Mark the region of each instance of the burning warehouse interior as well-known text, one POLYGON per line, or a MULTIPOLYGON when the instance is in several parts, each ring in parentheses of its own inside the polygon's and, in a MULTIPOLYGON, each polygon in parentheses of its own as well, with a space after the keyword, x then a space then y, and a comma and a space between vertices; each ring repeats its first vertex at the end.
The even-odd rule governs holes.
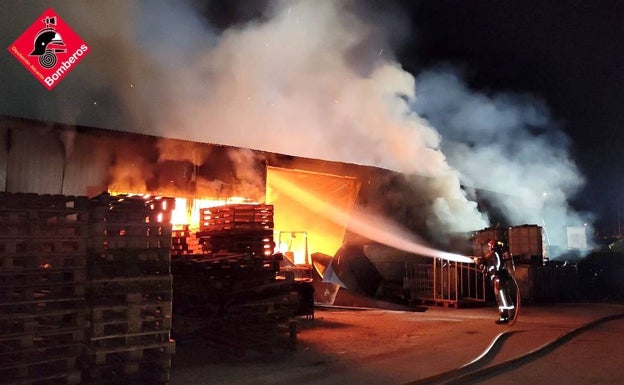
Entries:
POLYGON ((481 256, 488 239, 505 240, 514 256, 520 293, 525 301, 577 300, 579 287, 577 267, 548 264, 545 237, 541 226, 494 227, 442 234, 430 231, 432 201, 427 200, 431 183, 407 183, 403 175, 378 168, 295 157, 238 148, 3 117, 0 127, 2 146, 0 174, 3 190, 0 206, 0 251, 2 286, 2 357, 12 362, 2 372, 17 381, 50 372, 48 378, 72 378, 88 382, 111 376, 123 382, 147 378, 150 383, 167 383, 176 342, 199 338, 229 352, 290 346, 297 341, 297 319, 313 319, 315 305, 377 307, 408 310, 413 305, 439 304, 456 307, 484 304, 491 301, 486 281, 466 256, 481 256), (24 353, 36 350, 39 345, 62 346, 63 372, 54 372, 60 366, 24 353), (382 222, 389 217, 423 239, 419 243, 402 241, 402 230, 382 222), (46 361, 39 366, 22 363, 46 361))

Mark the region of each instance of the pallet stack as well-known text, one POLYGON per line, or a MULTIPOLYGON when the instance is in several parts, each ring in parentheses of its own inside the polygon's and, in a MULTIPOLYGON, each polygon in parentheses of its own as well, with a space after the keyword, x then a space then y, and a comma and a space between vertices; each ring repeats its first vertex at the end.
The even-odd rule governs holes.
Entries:
POLYGON ((275 246, 273 235, 273 205, 257 204, 236 204, 204 209, 200 210, 200 230, 196 235, 203 248, 203 252, 208 255, 215 255, 221 253, 249 253, 260 256, 269 256, 273 254, 275 246))
POLYGON ((171 253, 172 257, 181 257, 193 255, 202 253, 202 247, 199 242, 199 239, 192 234, 190 230, 188 225, 184 225, 179 228, 172 230, 172 244, 171 253))
POLYGON ((195 235, 202 246, 202 253, 173 261, 172 265, 174 280, 174 333, 182 339, 199 337, 221 349, 241 353, 247 350, 270 350, 275 346, 294 343, 296 339, 296 323, 292 320, 298 307, 299 298, 291 281, 277 279, 280 257, 274 253, 273 222, 273 206, 261 204, 235 204, 200 210, 200 231, 195 235))
POLYGON ((81 382, 78 361, 82 351, 85 329, 86 305, 85 301, 86 269, 85 233, 87 229, 88 201, 86 197, 50 195, 0 193, 0 384, 32 384, 37 383, 76 384, 81 382))
POLYGON ((87 283, 88 324, 82 366, 83 384, 165 384, 169 381, 171 358, 175 350, 175 343, 170 338, 172 303, 172 277, 170 273, 171 251, 171 233, 170 216, 174 203, 167 199, 146 199, 142 197, 102 195, 91 200, 92 205, 87 246, 87 283))
POLYGON ((279 268, 279 260, 269 263, 250 254, 232 254, 228 256, 203 260, 174 260, 172 266, 174 281, 174 323, 173 330, 176 334, 176 338, 185 339, 200 338, 220 349, 240 354, 248 350, 270 350, 274 347, 285 344, 292 345, 296 339, 296 323, 292 320, 298 307, 298 294, 292 290, 292 282, 276 279, 276 272, 279 268))

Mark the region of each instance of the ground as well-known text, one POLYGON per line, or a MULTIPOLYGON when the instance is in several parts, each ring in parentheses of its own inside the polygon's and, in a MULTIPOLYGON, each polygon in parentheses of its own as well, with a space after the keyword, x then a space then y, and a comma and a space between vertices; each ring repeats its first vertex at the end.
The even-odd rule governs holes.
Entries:
MULTIPOLYGON (((300 319, 298 340, 294 349, 279 347, 270 352, 248 352, 243 356, 237 356, 198 341, 179 342, 173 364, 171 383, 175 385, 216 384, 397 384, 408 384, 461 366, 473 360, 487 348, 498 334, 513 330, 489 364, 494 364, 517 356, 535 349, 578 327, 606 316, 624 314, 624 306, 607 304, 558 304, 556 305, 524 307, 516 324, 510 327, 493 324, 498 314, 492 307, 461 309, 432 306, 413 312, 381 310, 317 309, 315 320, 300 319)), ((624 361, 624 350, 614 337, 624 331, 624 321, 619 319, 580 335, 554 351, 517 369, 518 375, 511 371, 487 381, 499 384, 501 376, 508 376, 506 383, 515 383, 515 378, 524 380, 518 383, 536 383, 534 377, 559 376, 553 381, 580 384, 619 384, 623 379, 616 368, 624 361), (562 368, 563 361, 576 370, 562 370, 558 375, 554 368, 562 368), (525 367, 533 368, 526 372, 525 367)))

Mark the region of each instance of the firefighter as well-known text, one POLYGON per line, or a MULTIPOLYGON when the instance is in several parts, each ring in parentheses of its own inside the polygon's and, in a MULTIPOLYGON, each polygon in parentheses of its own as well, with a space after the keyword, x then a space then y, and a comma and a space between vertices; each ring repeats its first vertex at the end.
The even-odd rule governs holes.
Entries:
POLYGON ((510 318, 515 309, 509 290, 509 284, 512 278, 505 265, 505 257, 506 253, 502 242, 492 240, 488 242, 489 252, 483 257, 475 257, 475 263, 480 266, 483 271, 488 274, 492 283, 499 311, 499 319, 495 322, 498 324, 506 324, 510 322, 510 318))

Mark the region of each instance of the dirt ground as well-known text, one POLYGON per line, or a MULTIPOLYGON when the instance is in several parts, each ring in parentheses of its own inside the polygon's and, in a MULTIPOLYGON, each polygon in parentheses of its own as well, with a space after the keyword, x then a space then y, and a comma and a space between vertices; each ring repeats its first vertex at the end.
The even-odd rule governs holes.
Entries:
MULTIPOLYGON (((497 311, 490 307, 466 309, 457 309, 432 306, 414 312, 378 310, 317 309, 315 320, 300 319, 298 339, 295 349, 277 348, 270 353, 248 352, 243 356, 236 356, 197 341, 178 344, 173 366, 171 381, 172 385, 221 384, 406 384, 456 368, 471 361, 487 348, 497 335, 506 330, 515 331, 497 354, 495 360, 505 360, 537 348, 568 331, 604 316, 624 313, 624 307, 619 305, 597 304, 561 304, 555 305, 523 308, 518 322, 510 327, 493 324, 497 311)), ((620 371, 609 371, 609 357, 618 358, 617 365, 624 361, 624 350, 613 336, 620 335, 624 327, 624 322, 614 322, 570 342, 557 352, 558 356, 551 355, 532 364, 537 366, 529 371, 533 376, 512 375, 503 383, 515 383, 514 378, 524 378, 523 384, 535 383, 535 372, 545 371, 540 378, 545 379, 561 361, 579 360, 579 365, 594 367, 593 358, 581 353, 572 354, 581 348, 583 352, 608 350, 612 353, 606 357, 603 352, 599 361, 604 369, 589 377, 594 382, 577 382, 577 377, 590 371, 582 369, 566 382, 571 384, 610 383, 619 379, 620 371), (608 382, 595 381, 601 378, 608 382)), ((559 376, 573 376, 571 371, 564 371, 559 376)), ((495 378, 488 383, 502 383, 495 378)), ((518 373, 527 373, 524 367, 518 373)), ((553 383, 563 383, 560 378, 553 383)))

